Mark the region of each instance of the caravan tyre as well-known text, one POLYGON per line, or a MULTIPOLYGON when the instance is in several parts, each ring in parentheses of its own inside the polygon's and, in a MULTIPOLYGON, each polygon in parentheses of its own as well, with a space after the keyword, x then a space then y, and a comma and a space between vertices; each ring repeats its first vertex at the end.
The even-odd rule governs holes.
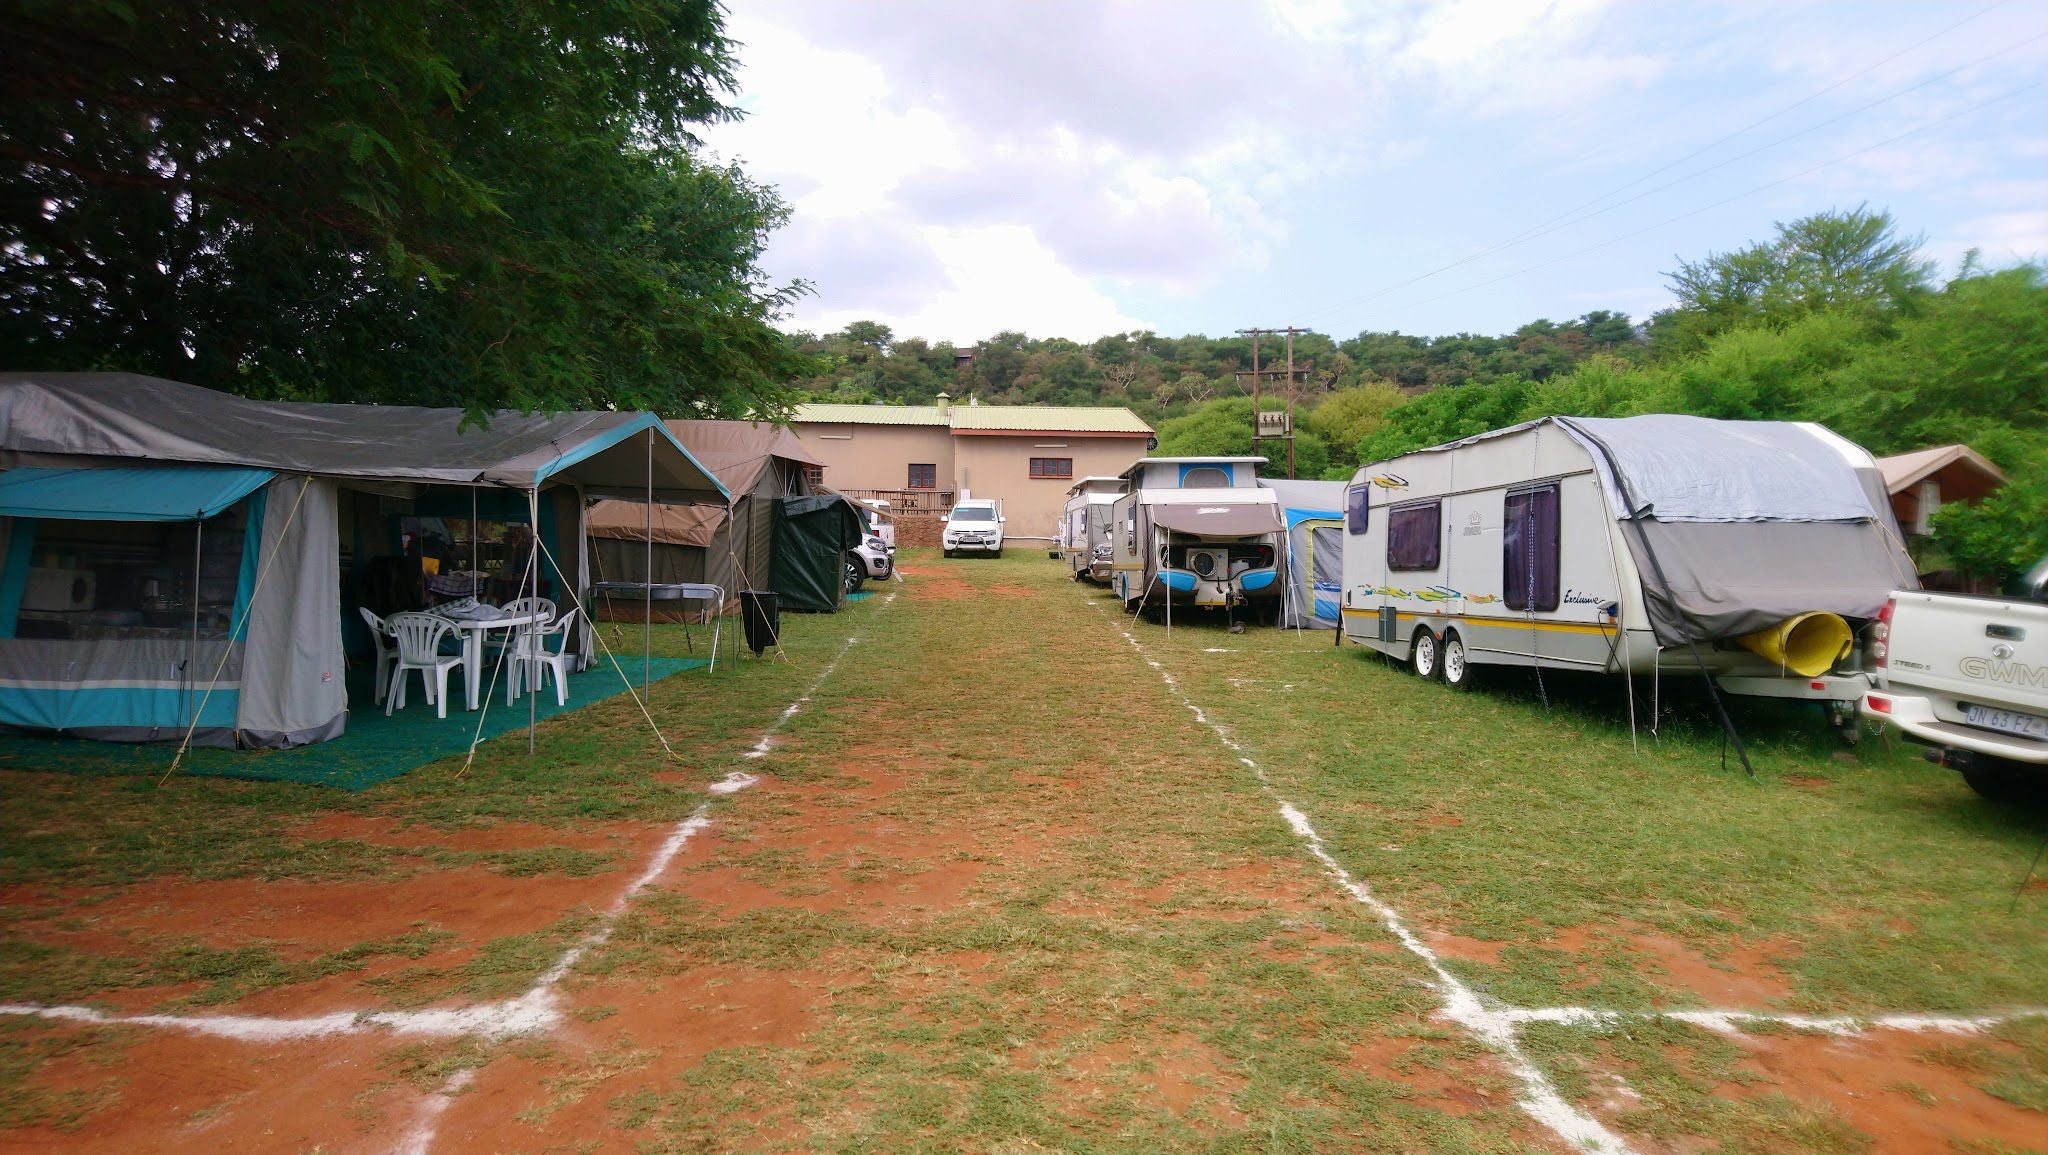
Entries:
POLYGON ((1446 685, 1455 690, 1469 689, 1472 681, 1472 671, 1465 646, 1460 635, 1455 632, 1446 632, 1441 649, 1442 678, 1446 685))
POLYGON ((1415 634, 1411 648, 1410 664, 1415 674, 1426 681, 1437 677, 1440 663, 1438 641, 1428 629, 1420 629, 1415 634))

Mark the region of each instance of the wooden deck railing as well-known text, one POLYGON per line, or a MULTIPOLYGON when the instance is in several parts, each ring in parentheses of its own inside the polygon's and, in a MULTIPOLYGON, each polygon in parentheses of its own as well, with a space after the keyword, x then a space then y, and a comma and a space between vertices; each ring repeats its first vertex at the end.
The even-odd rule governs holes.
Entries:
POLYGON ((844 489, 840 491, 852 499, 876 499, 890 502, 890 516, 943 516, 953 505, 956 494, 953 490, 930 489, 844 489))

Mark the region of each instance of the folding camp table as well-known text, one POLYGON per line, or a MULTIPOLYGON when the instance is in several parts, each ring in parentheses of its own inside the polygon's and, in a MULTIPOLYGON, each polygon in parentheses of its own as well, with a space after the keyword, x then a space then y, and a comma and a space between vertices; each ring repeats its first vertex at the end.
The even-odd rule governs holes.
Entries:
MULTIPOLYGON (((659 601, 701 601, 709 603, 714 612, 714 635, 712 643, 710 671, 714 672, 722 627, 723 611, 726 595, 722 587, 707 583, 649 583, 625 581, 605 581, 596 583, 591 587, 594 595, 604 598, 637 601, 644 603, 659 601)), ((685 620, 686 645, 691 645, 688 639, 687 620, 685 620)))

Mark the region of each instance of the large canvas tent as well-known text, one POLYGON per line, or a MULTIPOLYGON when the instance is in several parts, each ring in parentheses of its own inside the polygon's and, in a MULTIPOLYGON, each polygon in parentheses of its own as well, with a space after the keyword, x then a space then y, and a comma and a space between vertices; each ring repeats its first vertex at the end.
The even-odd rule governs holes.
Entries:
MULTIPOLYGON (((262 402, 132 373, 0 373, 0 698, 0 726, 122 740, 190 739, 200 744, 278 747, 333 738, 345 726, 344 623, 371 594, 371 575, 425 563, 405 554, 400 527, 408 519, 522 524, 533 543, 522 571, 538 586, 542 572, 559 596, 580 601, 587 589, 583 513, 590 495, 723 504, 729 495, 652 415, 631 413, 497 414, 481 425, 454 409, 262 402)), ((586 657, 592 636, 584 630, 575 644, 586 657)))
POLYGON ((1278 625, 1286 628, 1336 629, 1341 620, 1344 482, 1261 479, 1260 485, 1277 493, 1286 529, 1284 567, 1285 587, 1278 625))
POLYGON ((787 428, 746 421, 672 420, 666 427, 696 460, 715 473, 731 495, 730 503, 685 505, 604 500, 592 505, 588 515, 592 560, 597 577, 604 581, 715 584, 731 596, 743 588, 774 589, 773 536, 777 498, 809 496, 814 492, 806 471, 820 464, 787 428))

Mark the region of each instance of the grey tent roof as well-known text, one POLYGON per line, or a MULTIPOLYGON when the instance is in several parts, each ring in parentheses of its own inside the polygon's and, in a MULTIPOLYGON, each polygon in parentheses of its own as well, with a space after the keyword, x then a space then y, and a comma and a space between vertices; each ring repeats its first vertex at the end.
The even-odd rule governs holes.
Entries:
POLYGON ((576 481, 593 493, 630 497, 643 494, 648 486, 650 447, 643 431, 653 431, 651 450, 654 495, 662 500, 724 502, 728 495, 716 477, 695 460, 652 413, 573 412, 548 415, 499 412, 486 423, 465 425, 463 410, 442 408, 256 401, 165 379, 126 373, 0 373, 0 468, 31 465, 86 466, 138 461, 243 466, 348 479, 531 488, 553 480, 576 481))

